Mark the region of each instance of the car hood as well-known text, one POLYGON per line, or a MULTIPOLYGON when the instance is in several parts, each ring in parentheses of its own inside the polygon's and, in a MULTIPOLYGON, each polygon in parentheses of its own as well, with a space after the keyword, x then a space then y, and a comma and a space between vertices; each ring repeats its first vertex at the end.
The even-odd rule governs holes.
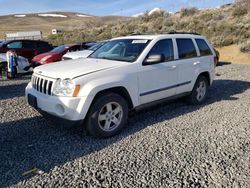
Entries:
POLYGON ((73 78, 101 71, 116 67, 122 66, 128 64, 125 62, 117 61, 100 59, 88 58, 84 58, 82 59, 70 60, 66 61, 62 61, 51 64, 48 64, 37 67, 34 70, 35 73, 38 74, 52 78, 60 78, 64 79, 69 78, 73 78))
POLYGON ((65 57, 73 59, 84 58, 88 57, 92 52, 93 54, 93 51, 91 50, 81 50, 83 51, 71 52, 67 53, 62 57, 65 57))
POLYGON ((38 55, 34 57, 32 61, 39 61, 43 58, 50 55, 54 55, 54 53, 48 52, 47 53, 43 53, 38 55))

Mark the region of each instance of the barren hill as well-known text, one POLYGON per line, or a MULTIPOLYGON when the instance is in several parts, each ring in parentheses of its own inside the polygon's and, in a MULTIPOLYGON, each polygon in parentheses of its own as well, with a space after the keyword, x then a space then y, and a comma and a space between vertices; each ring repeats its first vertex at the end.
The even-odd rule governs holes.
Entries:
POLYGON ((99 27, 106 24, 111 23, 117 22, 119 20, 126 20, 126 17, 116 16, 105 16, 101 17, 97 16, 93 16, 80 13, 66 12, 50 12, 46 13, 22 14, 12 15, 0 16, 0 38, 4 38, 5 33, 9 32, 28 31, 38 30, 43 32, 44 36, 46 36, 51 33, 52 28, 62 29, 66 31, 69 31, 77 29, 83 29, 93 27, 99 27))

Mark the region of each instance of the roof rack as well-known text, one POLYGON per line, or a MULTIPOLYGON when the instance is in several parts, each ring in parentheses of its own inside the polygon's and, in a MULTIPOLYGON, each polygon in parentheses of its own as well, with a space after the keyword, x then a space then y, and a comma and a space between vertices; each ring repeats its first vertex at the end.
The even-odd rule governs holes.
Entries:
POLYGON ((132 36, 137 35, 150 35, 165 34, 188 34, 197 35, 201 35, 199 33, 193 32, 182 32, 173 31, 169 32, 162 32, 156 33, 158 32, 152 33, 153 32, 149 33, 151 32, 145 33, 136 32, 131 34, 132 36))

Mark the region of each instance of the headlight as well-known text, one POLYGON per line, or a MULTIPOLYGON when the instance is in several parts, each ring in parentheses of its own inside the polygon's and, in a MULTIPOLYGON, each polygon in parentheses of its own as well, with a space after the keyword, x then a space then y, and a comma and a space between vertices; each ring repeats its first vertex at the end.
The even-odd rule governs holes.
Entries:
POLYGON ((51 57, 53 56, 49 55, 44 57, 39 61, 44 62, 50 58, 51 57))
POLYGON ((59 79, 55 82, 53 90, 53 94, 59 96, 77 96, 78 92, 79 92, 80 86, 78 85, 74 85, 73 81, 70 79, 59 79))

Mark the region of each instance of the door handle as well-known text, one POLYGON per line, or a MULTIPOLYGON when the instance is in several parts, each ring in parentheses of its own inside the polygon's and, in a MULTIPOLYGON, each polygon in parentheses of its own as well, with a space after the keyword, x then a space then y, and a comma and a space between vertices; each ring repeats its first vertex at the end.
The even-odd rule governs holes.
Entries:
POLYGON ((177 66, 173 66, 175 65, 167 67, 168 70, 173 70, 177 68, 177 66))
POLYGON ((202 62, 194 62, 193 65, 197 65, 201 63, 202 62))

